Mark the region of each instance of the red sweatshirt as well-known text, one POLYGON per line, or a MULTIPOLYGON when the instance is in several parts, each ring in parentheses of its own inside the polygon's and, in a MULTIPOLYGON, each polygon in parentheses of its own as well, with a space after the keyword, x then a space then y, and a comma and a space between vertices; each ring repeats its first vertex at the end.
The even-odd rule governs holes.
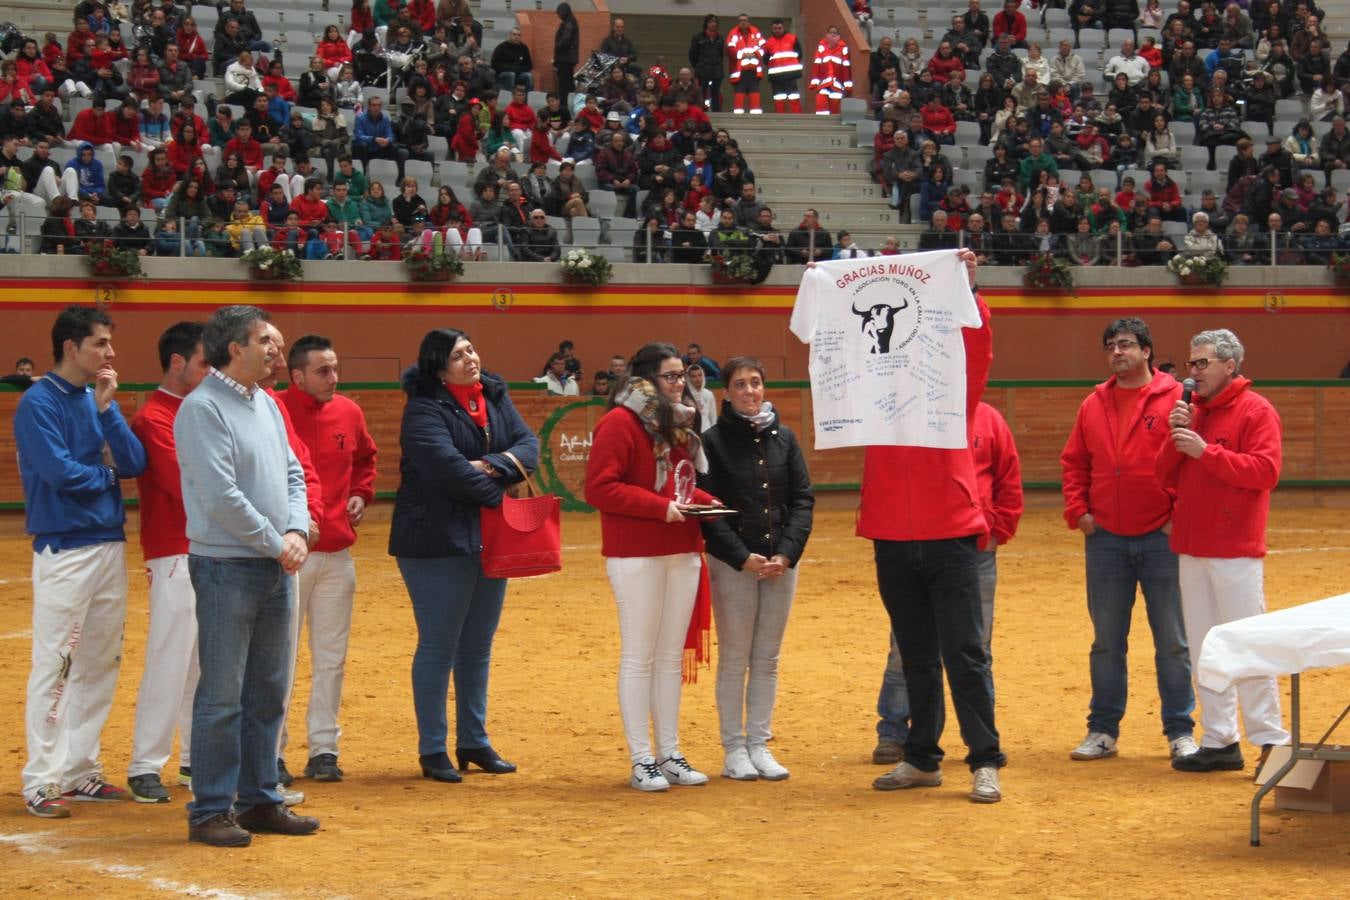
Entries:
POLYGON ((179 465, 177 459, 173 428, 175 418, 183 399, 163 389, 158 389, 149 395, 133 419, 131 428, 146 450, 147 464, 145 470, 137 479, 140 515, 140 541, 144 558, 148 560, 188 553, 189 543, 185 533, 186 525, 179 465))
POLYGON ((263 168, 263 153, 261 143, 251 137, 245 142, 236 137, 230 139, 223 148, 222 160, 233 153, 238 155, 244 166, 259 169, 263 168))
POLYGON ((1142 390, 1130 421, 1124 424, 1124 437, 1117 419, 1114 376, 1098 386, 1080 405, 1073 430, 1061 454, 1064 517, 1069 528, 1077 528, 1079 519, 1090 512, 1097 524, 1110 532, 1125 536, 1138 536, 1161 529, 1173 516, 1173 493, 1159 485, 1153 470, 1160 446, 1170 443, 1167 419, 1181 392, 1181 385, 1169 374, 1157 372, 1142 390))
MULTIPOLYGON (((986 537, 990 531, 980 505, 974 458, 968 447, 960 450, 901 446, 868 446, 865 452, 860 508, 855 529, 858 536, 870 539, 896 541, 936 540, 972 536, 986 537)), ((988 306, 976 295, 982 322, 980 329, 966 328, 962 331, 965 346, 967 387, 967 428, 969 433, 992 363, 992 333, 988 306)))
POLYGON ((303 227, 321 224, 329 215, 328 205, 322 200, 313 200, 305 194, 294 198, 290 204, 290 210, 298 214, 299 218, 299 224, 303 227))
POLYGON ((351 399, 338 394, 328 403, 320 404, 297 386, 293 385, 279 396, 289 412, 298 437, 308 448, 322 486, 324 518, 320 523, 321 538, 313 549, 317 552, 337 552, 355 544, 356 534, 347 516, 347 502, 352 497, 360 497, 368 504, 373 503, 376 449, 360 407, 351 399))
MULTIPOLYGON (((615 408, 608 411, 595 425, 586 476, 585 500, 601 512, 602 538, 602 557, 647 557, 699 552, 703 549, 701 529, 696 518, 669 524, 665 520, 669 502, 674 499, 674 477, 668 477, 661 491, 653 490, 656 469, 652 440, 637 415, 625 408, 615 408)), ((689 456, 683 448, 674 447, 670 459, 672 470, 689 456)), ((713 497, 700 489, 694 489, 694 503, 710 503, 713 497)))
POLYGON ((307 495, 307 506, 310 516, 315 523, 323 523, 324 509, 321 484, 307 447, 297 434, 287 406, 283 401, 282 395, 273 388, 264 388, 276 402, 287 431, 288 443, 301 464, 305 479, 307 495))
POLYGON ((947 134, 954 133, 956 128, 956 122, 949 108, 941 105, 925 104, 921 110, 922 125, 924 129, 935 134, 947 134))
POLYGON ((504 112, 507 128, 533 131, 538 120, 535 111, 529 106, 528 102, 515 102, 514 100, 506 105, 504 112))
POLYGON ((77 113, 67 134, 67 140, 74 142, 88 142, 97 145, 113 142, 113 136, 105 113, 91 107, 84 109, 77 113))
POLYGON ((158 170, 153 167, 149 167, 143 172, 141 180, 142 194, 142 205, 150 208, 152 199, 165 198, 172 194, 178 182, 178 174, 171 165, 167 169, 158 170))
POLYGON ((1015 534, 1024 506, 1019 458, 1011 430, 999 412, 987 403, 981 402, 976 409, 971 447, 975 462, 976 477, 980 501, 992 537, 1000 545, 1009 541, 1015 534))
POLYGON ((1181 205, 1181 195, 1177 183, 1169 178, 1165 184, 1160 184, 1150 178, 1145 181, 1144 189, 1147 193, 1150 207, 1158 207, 1165 203, 1170 204, 1173 208, 1181 205))
POLYGON ((117 143, 126 145, 140 140, 139 117, 135 116, 129 119, 121 114, 121 107, 105 111, 106 124, 110 135, 110 140, 117 143))
POLYGON ((1251 381, 1240 376, 1209 402, 1197 397, 1191 429, 1202 436, 1207 444, 1199 460, 1181 454, 1169 439, 1163 443, 1157 456, 1156 471, 1161 484, 1177 493, 1170 544, 1175 553, 1208 558, 1262 558, 1266 553, 1265 536, 1271 490, 1278 484, 1282 460, 1282 428, 1279 415, 1269 401, 1249 389, 1251 381))

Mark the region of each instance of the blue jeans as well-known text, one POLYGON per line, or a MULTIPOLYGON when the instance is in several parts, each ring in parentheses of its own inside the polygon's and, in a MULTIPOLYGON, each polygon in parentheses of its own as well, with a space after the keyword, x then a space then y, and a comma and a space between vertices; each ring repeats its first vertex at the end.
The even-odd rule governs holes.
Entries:
MULTIPOLYGON (((905 743, 909 730, 909 703, 901 656, 893 633, 877 705, 877 731, 879 738, 905 743)), ((985 653, 989 658, 988 685, 992 697, 994 693, 991 644, 993 616, 997 577, 996 547, 992 545, 978 554, 979 585, 985 653)))
POLYGON ((911 725, 905 746, 905 760, 923 771, 937 771, 944 755, 939 743, 945 722, 945 706, 942 676, 945 668, 963 740, 969 748, 965 761, 970 768, 1006 765, 995 724, 988 660, 984 645, 976 540, 975 536, 927 541, 873 541, 879 588, 902 659, 902 669, 909 697, 911 725))
POLYGON ((1191 715, 1195 705, 1180 596, 1177 556, 1168 547, 1168 537, 1161 530, 1134 537, 1116 535, 1099 527, 1085 541, 1087 597, 1094 635, 1090 656, 1092 695, 1087 729, 1117 738, 1126 707, 1128 638, 1137 585, 1142 588, 1148 620, 1153 636, 1156 669, 1164 735, 1170 739, 1192 734, 1195 725, 1191 715))
POLYGON ((484 577, 478 555, 428 559, 398 558, 397 563, 411 599, 418 632, 418 641, 412 665, 412 687, 419 734, 419 756, 447 752, 447 696, 452 671, 455 685, 457 749, 477 749, 490 746, 485 724, 491 649, 503 606, 507 580, 484 577))
POLYGON ((192 741, 193 801, 187 805, 190 825, 199 824, 218 814, 283 802, 277 790, 277 740, 284 716, 289 664, 293 580, 275 560, 256 558, 220 559, 189 555, 189 572, 196 598, 200 676, 193 704, 192 741))
POLYGON ((510 91, 516 86, 523 86, 528 91, 533 91, 533 81, 531 72, 516 73, 507 71, 501 71, 496 74, 496 84, 501 89, 510 91))

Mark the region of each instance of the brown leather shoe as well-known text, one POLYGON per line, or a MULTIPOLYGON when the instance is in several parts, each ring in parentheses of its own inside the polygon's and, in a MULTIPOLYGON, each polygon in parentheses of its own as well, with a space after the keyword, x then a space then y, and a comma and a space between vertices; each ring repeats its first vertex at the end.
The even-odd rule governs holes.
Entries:
POLYGON ((902 744, 890 739, 880 738, 872 754, 872 763, 879 765, 895 765, 904 760, 904 749, 902 744))
POLYGON ((188 836, 189 842, 197 842, 219 847, 247 847, 251 842, 251 834, 239 826, 230 814, 222 813, 196 825, 189 825, 188 836))
POLYGON ((239 826, 251 833, 272 833, 290 835, 308 835, 317 830, 320 823, 316 817, 298 816, 281 804, 255 806, 237 815, 236 819, 239 826))

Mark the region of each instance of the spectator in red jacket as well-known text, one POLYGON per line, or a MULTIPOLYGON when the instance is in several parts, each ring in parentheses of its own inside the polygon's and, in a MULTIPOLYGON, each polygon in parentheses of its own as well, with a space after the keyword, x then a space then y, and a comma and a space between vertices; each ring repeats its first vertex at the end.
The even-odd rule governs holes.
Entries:
POLYGON ((955 54, 950 42, 942 41, 934 55, 929 61, 927 67, 932 74, 934 82, 945 84, 949 79, 951 73, 958 69, 964 71, 965 66, 961 57, 955 54))
POLYGON ((179 48, 181 61, 185 62, 196 78, 205 78, 206 63, 210 56, 210 52, 202 35, 198 32, 195 19, 191 16, 186 16, 176 34, 176 43, 179 48))
POLYGON ((1084 400, 1061 456, 1065 521, 1084 534, 1088 609, 1094 633, 1090 656, 1091 695, 1086 737, 1070 756, 1076 760, 1098 760, 1115 756, 1128 693, 1127 648, 1136 591, 1141 587, 1154 644, 1163 733, 1173 759, 1195 752, 1192 691, 1175 555, 1167 544, 1173 506, 1172 493, 1158 485, 1152 470, 1159 450, 1169 439, 1164 423, 1182 389, 1171 376, 1153 369, 1153 345, 1147 324, 1131 316, 1112 322, 1102 335, 1111 375, 1084 400))
MULTIPOLYGON (((1277 486, 1282 462, 1281 421, 1270 401, 1250 390, 1251 382, 1238 374, 1246 352, 1235 334, 1224 328, 1193 336, 1187 366, 1195 385, 1193 404, 1178 399, 1168 419, 1172 434, 1159 450, 1155 469, 1162 486, 1176 493, 1170 545, 1178 555, 1182 609, 1193 668, 1197 665, 1206 634, 1217 625, 1264 613, 1263 562, 1271 490, 1277 486)), ((1221 692, 1197 685, 1204 733, 1199 751, 1173 760, 1173 768, 1186 772, 1237 771, 1244 767, 1238 733, 1238 704, 1248 741, 1261 748, 1257 771, 1272 747, 1289 743, 1289 733, 1283 728, 1278 684, 1274 677, 1253 677, 1221 692)))
POLYGON ((1005 0, 1002 11, 994 16, 991 23, 993 36, 996 41, 1005 32, 1013 38, 1013 48, 1027 49, 1027 22, 1025 17, 1019 10, 1019 0, 1005 0))
POLYGON ((1150 208, 1155 211, 1165 220, 1186 223, 1186 211, 1182 204, 1181 192, 1176 182, 1169 177, 1165 164, 1160 162, 1153 165, 1150 178, 1145 184, 1144 188, 1147 194, 1150 208))
POLYGON ((110 121, 105 110, 106 101, 101 97, 96 97, 91 100, 92 105, 76 114, 66 136, 67 142, 77 145, 83 141, 94 145, 95 149, 113 152, 117 149, 114 145, 110 121))
POLYGON ((226 159, 233 153, 237 155, 252 177, 256 175, 263 165, 263 151, 262 146, 253 136, 252 124, 246 119, 241 118, 235 128, 235 136, 226 143, 221 156, 226 159))
POLYGON ((298 215, 301 228, 317 229, 329 215, 329 209, 322 196, 323 190, 323 181, 318 178, 312 178, 304 184, 305 189, 303 194, 292 199, 290 203, 290 210, 298 215))
POLYGON ((140 151, 144 149, 144 144, 141 139, 139 126, 140 114, 139 107, 135 100, 128 98, 115 110, 109 110, 105 116, 111 142, 119 146, 122 151, 129 150, 140 151))
POLYGON ((166 151, 162 148, 156 148, 151 154, 149 164, 143 172, 141 180, 141 205, 161 211, 167 204, 178 182, 178 175, 170 163, 166 151))
POLYGON ((921 109, 923 135, 939 144, 953 145, 955 141, 956 121, 951 111, 944 103, 940 95, 935 92, 921 109))

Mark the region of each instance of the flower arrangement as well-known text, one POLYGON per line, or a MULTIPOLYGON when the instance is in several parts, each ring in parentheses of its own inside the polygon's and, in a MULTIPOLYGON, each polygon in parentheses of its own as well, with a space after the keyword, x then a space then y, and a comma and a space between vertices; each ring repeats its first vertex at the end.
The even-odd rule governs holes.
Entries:
POLYGON ((269 247, 260 247, 242 254, 241 258, 250 268, 254 278, 274 280, 299 280, 303 274, 302 262, 291 249, 279 250, 269 247))
POLYGON ((1026 286, 1038 289, 1060 289, 1075 292, 1075 281, 1072 267, 1067 260, 1047 252, 1034 254, 1024 268, 1023 279, 1026 286))
POLYGON ((612 267, 609 261, 604 257, 581 248, 576 248, 567 252, 560 261, 565 278, 570 280, 588 283, 594 286, 602 285, 608 282, 612 276, 612 267))
POLYGON ((1167 268, 1184 283, 1193 284, 1221 284, 1226 276, 1228 265, 1223 259, 1216 256, 1190 256, 1179 254, 1167 262, 1167 268))
POLYGON ((1350 284, 1350 253, 1341 254, 1333 253, 1328 267, 1331 272, 1333 279, 1339 284, 1350 284))
POLYGON ((113 240, 100 240, 91 242, 88 247, 88 256, 91 273, 97 276, 109 276, 134 277, 142 275, 141 257, 136 251, 120 246, 113 240))
POLYGON ((465 267, 458 255, 453 253, 431 253, 419 250, 405 256, 404 260, 414 281, 445 281, 464 273, 465 267))
POLYGON ((757 265, 753 257, 748 254, 741 253, 728 256, 716 255, 712 256, 710 264, 714 281, 725 283, 736 282, 753 283, 759 274, 757 265))

